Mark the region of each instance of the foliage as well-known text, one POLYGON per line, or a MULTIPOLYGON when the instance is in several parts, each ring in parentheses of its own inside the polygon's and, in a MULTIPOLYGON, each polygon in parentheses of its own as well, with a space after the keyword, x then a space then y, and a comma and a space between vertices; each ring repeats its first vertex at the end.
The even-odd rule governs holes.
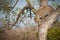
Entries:
POLYGON ((54 27, 48 30, 48 32, 47 39, 50 40, 60 40, 60 27, 54 27))
POLYGON ((29 2, 30 4, 30 0, 26 0, 28 4, 29 2))
POLYGON ((13 1, 15 0, 0 0, 0 11, 3 11, 5 13, 10 13, 10 12, 16 5, 18 1, 19 0, 13 1))
POLYGON ((2 10, 6 11, 10 10, 10 5, 12 2, 12 0, 8 1, 10 0, 0 0, 0 10, 2 10))
POLYGON ((38 31, 36 34, 37 37, 39 37, 38 31))
POLYGON ((60 27, 60 21, 57 21, 54 25, 54 26, 59 27, 60 27))

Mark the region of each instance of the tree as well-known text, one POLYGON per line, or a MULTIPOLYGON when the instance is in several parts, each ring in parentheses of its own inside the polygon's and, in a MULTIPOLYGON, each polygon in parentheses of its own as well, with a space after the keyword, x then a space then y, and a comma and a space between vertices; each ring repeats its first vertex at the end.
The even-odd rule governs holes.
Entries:
POLYGON ((37 21, 35 22, 39 24, 38 25, 39 37, 38 39, 41 40, 48 40, 46 39, 47 35, 47 32, 49 28, 54 22, 56 18, 60 15, 60 6, 59 6, 55 9, 54 9, 50 6, 48 4, 48 0, 40 0, 40 6, 38 10, 39 11, 35 11, 34 7, 30 4, 30 0, 25 0, 27 1, 27 5, 21 10, 20 11, 18 15, 17 16, 16 21, 12 24, 11 28, 12 27, 18 22, 20 15, 21 14, 23 13, 25 9, 30 9, 31 12, 32 10, 35 14, 35 19, 33 20, 37 21), (33 9, 34 9, 34 10, 33 11, 33 9))
MULTIPOLYGON (((57 17, 59 16, 60 12, 59 12, 60 10, 59 9, 60 9, 60 7, 57 8, 55 11, 51 6, 49 6, 47 3, 48 3, 48 0, 40 0, 40 7, 39 10, 36 12, 33 11, 35 14, 37 18, 35 20, 37 19, 38 22, 37 22, 39 27, 38 31, 39 30, 39 40, 46 40, 47 32, 52 23, 52 25, 56 18, 57 17), (43 11, 44 10, 44 12, 48 13, 48 14, 44 14, 42 13, 43 11), (43 9, 46 8, 46 11, 43 9), (41 15, 38 14, 42 13, 41 15), (42 9, 42 10, 41 10, 42 9), (49 10, 48 9, 49 9, 49 10), (41 15, 42 15, 42 16, 41 15), (43 16, 44 15, 44 16, 43 16), (40 16, 41 16, 41 17, 40 16), (42 18, 43 17, 43 18, 42 18)), ((17 21, 14 23, 14 26, 17 22, 19 18, 19 16, 27 8, 26 6, 21 10, 21 12, 18 14, 17 21)), ((31 5, 28 4, 29 5, 29 8, 33 9, 33 7, 31 5)))
POLYGON ((0 7, 1 5, 0 10, 1 11, 3 12, 5 16, 5 20, 7 24, 6 27, 9 27, 10 23, 10 18, 9 20, 10 14, 10 13, 16 5, 18 1, 19 0, 16 0, 15 4, 13 0, 1 0, 0 3, 0 7), (13 5, 13 6, 12 7, 12 5, 13 5))

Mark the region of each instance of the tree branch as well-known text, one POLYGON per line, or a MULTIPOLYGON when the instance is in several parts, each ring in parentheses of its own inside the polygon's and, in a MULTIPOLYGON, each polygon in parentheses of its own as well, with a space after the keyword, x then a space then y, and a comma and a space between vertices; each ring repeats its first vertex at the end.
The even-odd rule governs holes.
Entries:
POLYGON ((17 0, 15 4, 13 6, 12 11, 13 9, 16 5, 18 2, 18 0, 17 0))
POLYGON ((60 8, 56 8, 58 9, 54 10, 49 18, 39 23, 43 23, 40 25, 39 32, 39 40, 46 40, 47 34, 47 32, 50 26, 54 23, 55 19, 59 16, 60 12, 57 11, 60 10, 60 8))
POLYGON ((48 0, 40 0, 40 8, 48 5, 48 0))
POLYGON ((17 16, 16 21, 11 25, 13 26, 18 22, 20 15, 21 14, 22 14, 27 7, 25 6, 19 13, 17 16))
MULTIPOLYGON (((29 8, 33 9, 35 8, 31 6, 31 4, 30 4, 26 6, 19 12, 19 14, 17 16, 16 21, 11 25, 14 26, 18 21, 21 13, 22 14, 23 13, 25 9, 29 8)), ((34 13, 35 13, 35 12, 34 11, 34 13)))

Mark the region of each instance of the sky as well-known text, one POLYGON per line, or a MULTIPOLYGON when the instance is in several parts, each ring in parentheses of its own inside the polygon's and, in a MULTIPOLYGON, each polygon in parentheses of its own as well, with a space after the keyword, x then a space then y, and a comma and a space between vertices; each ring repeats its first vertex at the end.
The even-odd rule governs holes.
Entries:
POLYGON ((17 7, 22 8, 26 5, 26 1, 24 0, 19 0, 16 6, 17 7))

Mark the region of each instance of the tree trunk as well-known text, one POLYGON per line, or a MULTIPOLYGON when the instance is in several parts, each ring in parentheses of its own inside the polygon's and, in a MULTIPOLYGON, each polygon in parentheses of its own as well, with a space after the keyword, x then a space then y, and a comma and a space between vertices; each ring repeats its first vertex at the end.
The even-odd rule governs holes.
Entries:
POLYGON ((48 5, 48 0, 40 0, 40 8, 48 5))
POLYGON ((47 20, 41 22, 44 22, 40 25, 39 30, 39 40, 47 40, 47 32, 49 28, 51 25, 52 23, 53 25, 53 21, 54 22, 56 18, 59 14, 57 11, 54 11, 52 14, 47 20))

